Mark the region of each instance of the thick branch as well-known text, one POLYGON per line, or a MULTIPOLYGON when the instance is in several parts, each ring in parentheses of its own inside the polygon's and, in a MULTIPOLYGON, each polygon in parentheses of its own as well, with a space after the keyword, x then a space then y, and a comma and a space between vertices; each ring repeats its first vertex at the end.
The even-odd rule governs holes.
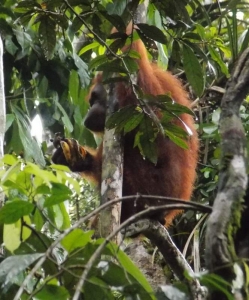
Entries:
POLYGON ((159 250, 162 254, 165 260, 174 273, 181 281, 187 278, 183 275, 187 272, 193 279, 188 281, 191 292, 194 299, 206 299, 206 290, 201 287, 199 282, 194 277, 194 273, 192 269, 182 254, 176 246, 172 240, 168 232, 165 227, 160 224, 159 222, 147 219, 136 222, 130 226, 136 226, 138 231, 145 235, 148 238, 157 246, 159 250))
MULTIPOLYGON (((122 197, 123 169, 123 150, 121 146, 121 140, 120 136, 115 135, 113 130, 105 130, 103 142, 102 174, 101 195, 101 205, 113 199, 117 199, 122 197)), ((110 206, 100 214, 100 218, 98 232, 100 236, 106 236, 110 234, 116 227, 120 225, 121 209, 121 203, 119 202, 112 206, 110 206)), ((114 85, 110 83, 109 95, 109 99, 108 101, 109 105, 108 114, 113 112, 111 108, 116 101, 117 101, 115 91, 114 85)), ((118 243, 122 240, 119 234, 116 238, 115 242, 118 243)))
POLYGON ((237 258, 235 253, 234 236, 240 224, 243 197, 247 186, 247 177, 246 168, 247 164, 246 157, 246 140, 244 130, 239 115, 239 109, 242 102, 249 91, 249 49, 242 54, 234 71, 228 82, 225 93, 222 100, 221 109, 220 125, 222 157, 221 160, 221 168, 219 176, 218 191, 216 198, 214 202, 213 211, 208 220, 206 238, 206 260, 208 269, 220 275, 232 284, 232 281, 236 276, 234 269, 234 262, 237 258))

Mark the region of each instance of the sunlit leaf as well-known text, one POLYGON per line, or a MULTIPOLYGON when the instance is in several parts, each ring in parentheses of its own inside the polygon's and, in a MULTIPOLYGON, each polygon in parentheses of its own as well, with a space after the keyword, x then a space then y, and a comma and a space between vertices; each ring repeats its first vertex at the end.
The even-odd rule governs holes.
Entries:
POLYGON ((44 207, 46 207, 61 203, 62 202, 69 199, 72 193, 71 189, 70 189, 64 184, 57 183, 53 183, 50 190, 50 196, 46 198, 44 205, 44 207))
POLYGON ((13 253, 20 245, 21 243, 21 230, 22 232, 21 220, 18 220, 17 222, 10 224, 4 224, 3 233, 3 241, 5 246, 9 251, 13 253))
POLYGON ((77 248, 85 247, 84 246, 91 241, 91 238, 94 232, 95 231, 91 231, 85 232, 80 229, 75 229, 69 233, 61 242, 62 246, 70 253, 77 248))
POLYGON ((30 236, 32 232, 30 228, 27 227, 30 226, 31 226, 31 221, 29 216, 25 215, 24 217, 23 215, 23 221, 25 224, 22 225, 21 240, 22 241, 23 241, 27 240, 30 236), (28 226, 25 226, 26 223, 28 226))
POLYGON ((52 300, 56 299, 65 300, 69 299, 69 293, 65 287, 51 284, 46 284, 37 294, 36 292, 35 298, 38 300, 52 300))
POLYGON ((13 165, 18 162, 18 160, 16 156, 14 155, 9 154, 5 154, 3 158, 2 159, 3 162, 8 165, 13 165))
POLYGON ((20 200, 16 200, 14 201, 10 201, 5 204, 0 210, 0 223, 10 224, 15 222, 25 215, 26 215, 30 214, 33 210, 34 209, 34 205, 29 202, 20 200))

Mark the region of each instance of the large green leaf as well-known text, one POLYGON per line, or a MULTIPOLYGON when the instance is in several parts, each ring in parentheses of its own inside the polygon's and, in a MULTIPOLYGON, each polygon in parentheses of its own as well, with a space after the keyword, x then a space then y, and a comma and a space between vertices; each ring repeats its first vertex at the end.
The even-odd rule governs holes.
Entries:
POLYGON ((70 232, 61 242, 62 246, 66 249, 68 253, 70 253, 75 250, 75 249, 84 247, 87 243, 91 242, 91 238, 94 232, 95 231, 91 231, 85 232, 82 230, 78 228, 70 232))
POLYGON ((163 44, 167 44, 167 40, 166 37, 162 31, 158 28, 156 26, 150 25, 144 23, 140 23, 135 25, 142 31, 143 35, 144 34, 149 38, 153 40, 157 41, 163 44))
POLYGON ((56 25, 53 19, 51 19, 49 15, 43 15, 40 19, 39 33, 39 37, 44 54, 47 60, 53 59, 54 53, 56 42, 56 36, 55 27, 56 25))
POLYGON ((8 257, 3 261, 1 262, 0 267, 0 282, 6 284, 10 282, 14 282, 16 278, 16 277, 20 272, 25 271, 27 267, 28 267, 43 255, 43 253, 34 253, 36 254, 17 255, 8 257))
POLYGON ((126 27, 126 26, 123 20, 124 19, 118 15, 111 14, 113 15, 108 14, 106 11, 101 10, 101 13, 105 18, 106 19, 116 28, 120 31, 125 31, 126 27))
POLYGON ((132 106, 127 106, 112 114, 108 119, 106 123, 106 127, 109 129, 115 128, 116 132, 121 132, 125 127, 126 125, 126 132, 128 132, 135 128, 139 123, 139 121, 136 125, 137 116, 140 115, 144 116, 143 115, 142 113, 136 110, 136 106, 134 105, 130 105, 132 106))
POLYGON ((217 62, 220 67, 222 72, 227 76, 229 75, 229 73, 228 68, 224 62, 222 57, 220 55, 218 51, 211 46, 208 46, 208 49, 213 60, 217 62))
POLYGON ((34 205, 29 202, 25 201, 17 200, 13 200, 15 201, 10 201, 5 204, 0 210, 0 224, 2 223, 9 224, 14 223, 20 219, 22 217, 26 215, 29 215, 34 209, 34 205))
POLYGON ((117 15, 121 16, 124 11, 125 7, 126 9, 127 1, 125 0, 116 0, 112 1, 112 3, 108 3, 106 7, 107 13, 111 15, 117 15))
POLYGON ((90 81, 90 78, 88 72, 88 67, 84 61, 75 53, 73 53, 73 56, 74 62, 78 69, 78 73, 80 77, 81 84, 83 88, 89 85, 90 81))
POLYGON ((154 293, 153 290, 149 284, 147 280, 143 274, 139 269, 123 251, 119 251, 119 246, 118 246, 114 244, 109 244, 108 243, 107 248, 118 260, 124 269, 135 278, 137 282, 139 282, 142 286, 148 293, 150 295, 150 299, 155 299, 154 293))
POLYGON ((29 12, 34 11, 34 7, 38 7, 41 8, 39 4, 40 3, 38 3, 34 0, 26 0, 24 1, 19 1, 15 7, 15 12, 21 13, 25 13, 29 12))
POLYGON ((69 199, 72 193, 71 189, 70 189, 64 184, 57 183, 53 183, 50 190, 50 196, 46 198, 44 205, 44 207, 46 207, 61 203, 62 202, 69 199))
POLYGON ((145 158, 149 159, 152 163, 156 164, 157 162, 157 151, 156 147, 154 143, 156 137, 158 133, 158 131, 153 122, 151 118, 146 115, 145 114, 139 126, 139 130, 136 134, 134 144, 134 146, 138 146, 139 149, 141 153, 145 158))
POLYGON ((110 287, 100 278, 93 277, 85 283, 84 289, 85 293, 84 294, 84 298, 85 300, 100 299, 111 300, 115 300, 113 293, 111 291, 110 287))
POLYGON ((39 292, 35 294, 35 299, 40 300, 54 300, 56 299, 65 300, 69 299, 69 293, 65 287, 52 284, 46 284, 39 292))
POLYGON ((204 78, 204 74, 198 59, 193 51, 189 46, 185 44, 182 49, 183 59, 184 70, 185 70, 187 78, 190 84, 195 92, 199 98, 202 94, 204 89, 204 82, 205 82, 204 78))

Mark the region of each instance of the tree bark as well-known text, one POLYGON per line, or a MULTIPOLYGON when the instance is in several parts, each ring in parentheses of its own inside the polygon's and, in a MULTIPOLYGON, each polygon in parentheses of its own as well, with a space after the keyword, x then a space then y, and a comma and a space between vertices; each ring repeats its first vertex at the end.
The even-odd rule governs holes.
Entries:
MULTIPOLYGON (((123 170, 123 151, 121 143, 121 139, 120 135, 116 135, 113 128, 113 130, 105 130, 103 142, 102 176, 101 191, 101 205, 111 200, 123 197, 122 196, 123 170)), ((106 237, 120 225, 121 209, 121 202, 109 207, 100 213, 100 218, 98 224, 98 234, 103 237, 106 237)), ((116 97, 114 84, 110 84, 109 88, 108 99, 108 109, 107 116, 114 112, 112 108, 117 101, 116 97)), ((120 234, 115 237, 114 243, 115 241, 118 245, 121 241, 121 236, 120 234)))
MULTIPOLYGON (((221 108, 220 126, 221 142, 221 150, 222 154, 220 168, 218 187, 218 192, 213 205, 213 211, 210 216, 207 223, 206 242, 206 261, 207 267, 211 273, 214 273, 220 276, 230 284, 231 288, 228 292, 233 292, 235 299, 243 298, 245 294, 243 288, 244 284, 241 281, 241 289, 234 285, 236 280, 245 281, 246 275, 243 268, 236 263, 237 259, 234 240, 235 235, 240 225, 243 203, 243 199, 247 185, 247 155, 245 134, 239 114, 240 105, 249 91, 249 49, 247 49, 240 58, 227 84, 225 93, 222 99, 221 108), (244 274, 244 278, 239 277, 241 270, 244 274)), ((223 293, 216 292, 212 294, 211 299, 227 299, 223 293)))

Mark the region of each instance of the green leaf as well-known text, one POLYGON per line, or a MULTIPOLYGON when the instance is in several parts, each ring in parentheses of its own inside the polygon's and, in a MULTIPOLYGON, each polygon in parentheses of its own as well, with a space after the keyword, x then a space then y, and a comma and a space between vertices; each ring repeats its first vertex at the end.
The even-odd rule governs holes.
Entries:
POLYGON ((30 121, 24 113, 20 108, 16 106, 11 104, 11 108, 15 116, 18 128, 19 134, 24 150, 25 158, 28 160, 32 158, 34 159, 36 163, 42 166, 45 166, 45 160, 42 152, 40 147, 37 142, 31 135, 31 128, 30 121))
POLYGON ((1 178, 1 182, 2 184, 6 182, 5 181, 9 180, 14 174, 14 176, 19 172, 20 172, 21 165, 21 161, 18 161, 12 165, 2 176, 1 178))
POLYGON ((126 56, 128 57, 124 57, 123 59, 123 63, 126 68, 124 69, 129 69, 127 70, 131 73, 134 73, 138 71, 138 65, 136 61, 137 60, 131 59, 133 58, 126 56))
POLYGON ((7 224, 15 223, 17 221, 22 217, 26 215, 28 215, 33 211, 34 207, 34 205, 29 202, 20 200, 13 200, 15 201, 10 201, 5 204, 0 210, 0 224, 4 223, 7 224))
POLYGON ((45 221, 41 213, 38 209, 36 209, 33 217, 33 221, 35 226, 35 228, 37 231, 41 231, 41 230, 43 227, 45 223, 45 221))
POLYGON ((54 54, 55 47, 56 43, 56 36, 55 27, 56 25, 54 21, 47 15, 43 15, 40 19, 39 33, 39 37, 44 54, 47 60, 51 60, 53 58, 54 54))
POLYGON ((115 40, 111 43, 109 47, 113 52, 117 52, 119 50, 117 49, 122 49, 124 46, 126 42, 127 36, 124 38, 119 38, 115 40))
POLYGON ((132 115, 131 115, 129 119, 127 119, 127 121, 124 126, 124 132, 127 133, 133 130, 142 122, 143 118, 143 113, 136 113, 132 115))
POLYGON ((57 97, 56 95, 54 98, 55 105, 59 108, 59 109, 63 115, 61 119, 62 119, 63 123, 69 132, 72 132, 73 130, 73 126, 68 115, 65 110, 59 102, 58 98, 57 97))
POLYGON ((58 182, 58 180, 55 175, 51 172, 46 170, 43 170, 36 165, 32 163, 28 162, 27 162, 25 167, 23 171, 29 174, 32 174, 40 178, 49 186, 51 186, 51 182, 58 182))
POLYGON ((149 284, 147 280, 143 274, 139 269, 123 251, 117 251, 119 250, 118 246, 112 243, 107 245, 107 249, 111 251, 111 252, 118 260, 122 266, 125 270, 127 272, 133 276, 136 280, 136 281, 140 283, 143 287, 150 295, 151 299, 156 299, 154 295, 154 291, 153 290, 149 284))
POLYGON ((78 69, 78 73, 80 77, 81 85, 83 88, 89 85, 90 81, 90 78, 88 72, 88 67, 84 61, 75 53, 73 53, 73 56, 74 62, 78 69))
POLYGON ((107 55, 103 54, 105 55, 100 55, 91 60, 89 64, 89 69, 91 70, 95 69, 99 66, 107 62, 108 62, 108 58, 107 55))
POLYGON ((13 122, 14 122, 15 118, 14 114, 6 114, 6 121, 5 132, 9 129, 13 122))
POLYGON ((173 123, 166 123, 168 124, 163 124, 165 128, 166 129, 176 136, 182 139, 187 140, 187 139, 189 136, 188 132, 178 125, 177 125, 173 123))
MULTIPOLYGON (((14 7, 14 11, 20 13, 24 13, 34 11, 34 8, 37 7, 41 8, 39 4, 34 0, 24 0, 26 1, 21 1, 15 6, 14 7)), ((31 15, 30 13, 30 17, 31 19, 31 15)))
POLYGON ((188 146, 186 142, 174 134, 170 131, 166 129, 165 128, 165 133, 169 138, 170 140, 180 147, 184 149, 188 149, 188 146))
POLYGON ((205 132, 205 133, 210 135, 211 134, 215 132, 218 128, 218 127, 219 126, 215 125, 210 124, 212 125, 206 125, 206 123, 203 127, 203 132, 205 132))
POLYGON ((188 80, 195 92, 199 98, 202 94, 204 89, 204 75, 200 64, 196 56, 191 48, 185 44, 184 46, 183 44, 183 63, 186 74, 188 80))
POLYGON ((248 29, 242 34, 243 38, 243 41, 241 46, 241 50, 239 51, 243 52, 248 46, 249 42, 249 29, 248 29))
POLYGON ((52 183, 51 191, 51 195, 48 197, 46 199, 44 203, 44 207, 46 207, 61 203, 62 202, 69 199, 72 193, 71 189, 68 188, 65 184, 57 183, 52 183))
POLYGON ((69 233, 61 242, 62 245, 69 254, 77 248, 81 248, 84 247, 87 243, 91 242, 91 238, 94 232, 95 231, 91 231, 85 232, 83 230, 79 229, 75 229, 69 233))
POLYGON ((4 224, 3 229, 3 241, 6 248, 7 249, 12 253, 20 246, 21 242, 21 233, 22 231, 21 220, 18 220, 17 222, 10 224, 4 224))
POLYGON ((122 66, 121 65, 121 61, 118 59, 114 59, 113 61, 109 61, 102 64, 98 66, 96 70, 99 71, 101 71, 109 73, 118 72, 123 73, 127 73, 127 70, 122 66))
POLYGON ((167 40, 166 37, 162 31, 158 28, 156 26, 150 25, 144 23, 140 23, 135 25, 142 31, 143 35, 144 34, 149 38, 152 40, 156 41, 163 44, 167 44, 167 40))
POLYGON ((35 294, 35 298, 38 300, 54 300, 56 299, 65 300, 69 299, 69 293, 65 287, 61 286, 54 285, 50 284, 46 284, 46 285, 42 287, 42 288, 39 292, 35 294))
POLYGON ((157 128, 155 128, 154 124, 151 118, 145 115, 139 126, 139 131, 136 133, 134 146, 138 146, 139 149, 142 155, 148 159, 153 163, 156 164, 157 162, 157 153, 156 146, 154 142, 156 137, 158 133, 157 128))
POLYGON ((16 38, 18 42, 22 48, 22 52, 21 56, 28 55, 29 53, 32 42, 32 39, 30 35, 26 32, 22 30, 13 29, 13 31, 15 34, 16 38))
POLYGON ((18 161, 17 157, 14 155, 9 154, 5 154, 3 158, 2 159, 3 162, 8 165, 13 165, 17 163, 18 161))
POLYGON ((123 13, 125 8, 126 8, 127 3, 126 0, 116 0, 112 1, 112 3, 108 3, 106 6, 107 13, 110 15, 117 15, 122 16, 123 13))
MULTIPOLYGON (((60 230, 64 230, 70 227, 71 225, 71 223, 69 215, 67 210, 65 206, 65 203, 61 203, 57 205, 60 211, 60 212, 62 219, 62 223, 59 227, 59 224, 58 227, 60 230)), ((56 218, 55 221, 57 221, 56 218)), ((54 207, 56 207, 55 205, 54 207)))
POLYGON ((11 256, 2 261, 0 265, 0 282, 4 283, 6 286, 9 282, 13 282, 16 280, 16 276, 21 272, 26 270, 27 266, 28 267, 43 255, 43 253, 37 253, 33 254, 19 255, 11 256))
POLYGON ((212 46, 208 46, 208 49, 213 60, 217 62, 220 67, 222 72, 227 76, 229 75, 228 67, 226 65, 223 61, 219 54, 219 52, 215 50, 212 46))
POLYGON ((118 31, 124 32, 126 30, 126 26, 122 18, 118 15, 111 15, 106 12, 106 11, 103 10, 99 12, 106 18, 104 19, 106 19, 116 28, 117 28, 118 31))
POLYGON ((220 117, 221 111, 220 107, 219 109, 218 107, 217 109, 213 111, 212 116, 212 122, 216 125, 218 126, 219 124, 220 117))
POLYGON ((186 113, 191 115, 194 116, 194 115, 193 111, 189 108, 176 102, 167 95, 159 95, 157 96, 153 96, 153 101, 151 101, 147 102, 151 105, 155 105, 162 110, 166 112, 168 112, 172 115, 173 114, 176 116, 180 116, 181 114, 186 113))
POLYGON ((85 300, 100 299, 111 300, 115 300, 115 299, 108 285, 100 278, 93 277, 85 283, 84 288, 84 298, 85 300))
POLYGON ((56 225, 58 229, 63 230, 69 228, 71 224, 70 223, 70 219, 65 207, 64 203, 59 203, 58 205, 54 205, 50 207, 47 208, 48 212, 48 215, 52 222, 56 225))
POLYGON ((45 184, 40 184, 42 185, 38 186, 36 190, 35 189, 35 194, 50 194, 50 188, 45 184))
POLYGON ((115 128, 116 130, 116 132, 121 132, 124 128, 124 127, 128 120, 133 118, 134 114, 136 115, 137 114, 135 108, 136 110, 136 106, 135 105, 131 105, 123 108, 112 114, 108 119, 106 123, 106 127, 109 129, 111 129, 115 128))
POLYGON ((211 274, 209 273, 207 274, 203 274, 205 275, 201 276, 200 280, 203 285, 208 287, 213 290, 217 290, 220 291, 225 294, 228 300, 232 300, 234 299, 234 295, 233 295, 229 292, 230 288, 231 287, 229 282, 226 281, 221 277, 215 274, 211 274))
POLYGON ((79 51, 78 55, 80 56, 86 52, 90 50, 94 49, 100 46, 101 45, 97 42, 92 42, 94 43, 91 43, 87 45, 86 45, 79 51))
POLYGON ((78 74, 76 70, 72 70, 70 73, 69 82, 69 98, 73 104, 77 104, 78 103, 79 85, 79 81, 78 74))

